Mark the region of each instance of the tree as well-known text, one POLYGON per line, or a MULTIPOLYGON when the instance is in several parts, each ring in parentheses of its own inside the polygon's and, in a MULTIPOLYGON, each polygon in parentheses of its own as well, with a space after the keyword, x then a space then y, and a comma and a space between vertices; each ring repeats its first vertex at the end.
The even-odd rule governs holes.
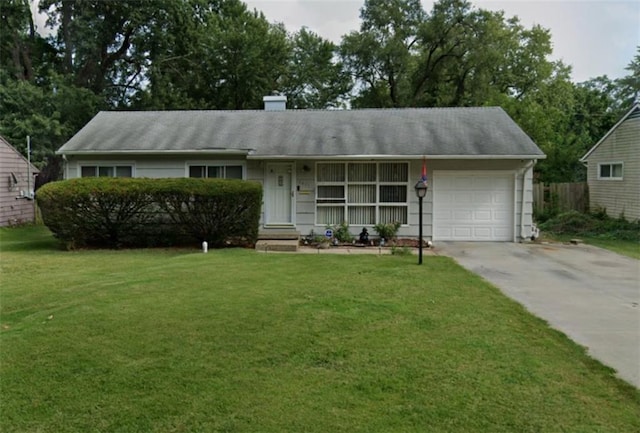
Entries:
POLYGON ((625 69, 630 73, 621 79, 617 80, 616 84, 619 88, 620 95, 619 93, 618 99, 624 107, 622 111, 631 106, 636 101, 640 100, 640 45, 636 49, 636 55, 625 69))
POLYGON ((93 93, 103 96, 111 105, 126 105, 132 92, 138 90, 144 81, 143 71, 146 64, 146 53, 139 48, 143 40, 148 37, 149 21, 168 0, 139 0, 135 2, 91 0, 40 0, 40 10, 48 13, 48 25, 57 31, 53 44, 59 54, 57 72, 73 78, 73 84, 79 87, 90 89, 93 93))
POLYGON ((313 108, 320 109, 340 106, 341 102, 350 91, 352 86, 350 77, 343 69, 342 63, 334 61, 337 49, 334 44, 303 27, 302 29, 289 37, 290 53, 286 72, 279 79, 278 87, 288 98, 289 105, 294 108, 313 108))
POLYGON ((279 79, 285 72, 289 53, 286 31, 281 25, 269 24, 262 13, 247 10, 246 6, 238 0, 192 0, 188 2, 180 1, 166 4, 167 8, 159 12, 150 24, 153 37, 148 40, 146 46, 149 61, 148 74, 149 85, 137 94, 135 106, 143 108, 165 108, 236 109, 259 108, 262 103, 262 97, 277 89, 279 79))
POLYGON ((430 15, 423 11, 419 1, 397 0, 392 2, 366 1, 361 13, 362 23, 360 32, 353 32, 342 39, 341 50, 344 64, 358 82, 360 90, 352 102, 355 107, 451 106, 484 105, 500 99, 499 95, 521 98, 553 73, 553 65, 547 58, 551 52, 550 33, 538 25, 526 30, 515 17, 507 20, 502 12, 491 12, 475 8, 466 0, 441 0, 435 3, 430 15))
POLYGON ((355 107, 397 107, 405 105, 408 84, 407 80, 412 64, 411 60, 418 42, 418 32, 424 21, 426 15, 419 0, 367 0, 361 10, 362 23, 359 32, 353 32, 343 37, 340 49, 342 60, 346 68, 357 82, 361 89, 352 102, 355 107))

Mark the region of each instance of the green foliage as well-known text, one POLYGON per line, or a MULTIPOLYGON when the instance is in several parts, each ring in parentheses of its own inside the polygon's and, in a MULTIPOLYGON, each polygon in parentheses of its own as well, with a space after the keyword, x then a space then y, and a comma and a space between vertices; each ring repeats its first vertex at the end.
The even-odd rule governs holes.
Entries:
POLYGON ((586 236, 612 240, 620 240, 640 242, 640 221, 630 222, 621 217, 619 218, 611 218, 603 211, 598 211, 591 213, 582 213, 575 211, 572 211, 560 214, 539 225, 541 230, 557 235, 586 236))
POLYGON ((153 184, 154 200, 162 211, 166 212, 170 219, 193 238, 200 242, 205 240, 212 246, 221 246, 228 241, 242 239, 248 243, 255 243, 257 238, 262 196, 262 189, 259 184, 240 180, 200 179, 184 178, 186 179, 164 179, 148 181, 153 184))
POLYGON ((401 225, 401 222, 394 222, 390 223, 380 223, 376 224, 373 228, 380 238, 384 238, 387 241, 391 241, 395 239, 398 231, 401 225))
POLYGON ((41 169, 55 151, 80 129, 101 109, 100 99, 89 90, 76 87, 66 82, 64 78, 56 75, 47 76, 48 84, 35 84, 28 81, 20 81, 12 80, 0 71, 0 135, 6 137, 12 145, 26 155, 26 137, 31 136, 32 161, 41 169))
POLYGON ((409 256, 413 255, 413 251, 410 247, 406 246, 400 246, 392 245, 391 249, 391 253, 392 255, 403 256, 409 256))
POLYGON ((326 227, 333 230, 333 237, 340 242, 344 243, 348 243, 352 242, 354 238, 352 234, 350 233, 349 228, 349 224, 345 221, 338 225, 330 226, 326 227))
POLYGON ((340 62, 335 62, 334 59, 337 49, 334 44, 303 27, 302 29, 289 37, 290 53, 286 73, 279 78, 279 88, 288 98, 287 105, 293 108, 310 108, 321 109, 331 107, 335 108, 341 106, 341 101, 346 97, 352 86, 351 80, 340 62))
POLYGON ((88 246, 115 248, 125 246, 169 245, 208 241, 212 247, 221 246, 227 243, 256 243, 262 194, 261 185, 237 180, 205 179, 189 179, 81 178, 47 184, 38 191, 38 201, 45 225, 69 248, 88 246))

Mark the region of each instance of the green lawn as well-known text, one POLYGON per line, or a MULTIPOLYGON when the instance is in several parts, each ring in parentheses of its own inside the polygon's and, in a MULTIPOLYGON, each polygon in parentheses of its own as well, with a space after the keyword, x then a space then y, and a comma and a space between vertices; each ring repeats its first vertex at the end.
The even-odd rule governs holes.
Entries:
POLYGON ((576 238, 581 240, 587 244, 606 249, 617 253, 623 255, 640 260, 640 242, 631 240, 610 239, 601 237, 593 236, 563 235, 545 235, 545 239, 560 242, 568 242, 572 239, 576 238))
POLYGON ((0 229, 1 296, 0 301, 0 432, 636 432, 640 431, 640 391, 615 378, 612 371, 586 356, 584 350, 500 294, 497 289, 443 257, 426 257, 423 267, 416 265, 415 257, 268 254, 236 249, 200 253, 195 250, 59 251, 45 228, 0 229))
POLYGON ((595 237, 585 237, 581 238, 585 243, 610 250, 619 254, 625 255, 633 258, 640 259, 640 243, 636 241, 606 239, 595 237))

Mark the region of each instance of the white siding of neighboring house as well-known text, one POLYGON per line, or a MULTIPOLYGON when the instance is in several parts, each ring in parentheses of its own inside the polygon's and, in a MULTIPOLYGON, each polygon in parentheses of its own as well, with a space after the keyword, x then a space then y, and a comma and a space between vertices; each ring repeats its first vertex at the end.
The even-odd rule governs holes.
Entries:
MULTIPOLYGON (((296 229, 303 235, 309 234, 312 230, 316 233, 322 233, 326 227, 315 224, 316 196, 316 164, 327 160, 318 160, 282 160, 277 162, 289 162, 293 164, 295 185, 293 185, 296 211, 294 221, 296 229)), ((432 180, 434 170, 464 170, 475 171, 498 170, 502 173, 508 172, 512 174, 515 186, 514 197, 514 240, 520 240, 523 180, 523 163, 519 160, 470 160, 427 160, 428 176, 432 180)), ((169 177, 187 177, 186 165, 187 161, 194 162, 193 158, 179 158, 175 157, 147 157, 135 159, 128 158, 104 159, 105 163, 130 163, 134 165, 134 176, 154 178, 169 177)), ((418 200, 412 188, 421 177, 422 160, 409 160, 408 224, 400 228, 398 237, 417 237, 419 216, 418 211, 418 200)), ((526 237, 530 234, 532 221, 532 170, 524 172, 525 182, 524 207, 524 232, 526 237)), ((260 160, 241 160, 245 166, 246 179, 259 182, 264 185, 266 161, 260 160)), ((423 203, 423 234, 425 239, 431 239, 433 231, 432 206, 433 193, 431 186, 423 203)), ((100 160, 85 158, 79 161, 75 156, 66 162, 65 173, 66 178, 78 177, 80 164, 98 163, 100 160)), ((363 227, 351 226, 351 232, 355 237, 363 227)), ((213 158, 203 158, 202 161, 213 161, 213 158)), ((369 232, 375 236, 374 230, 369 226, 369 232)), ((265 220, 263 211, 261 221, 265 220)), ((220 160, 230 161, 224 157, 220 160)))
POLYGON ((609 216, 616 218, 623 216, 627 219, 632 221, 640 219, 640 116, 635 117, 631 116, 617 127, 588 157, 587 178, 589 188, 590 206, 592 210, 604 208, 609 216), (623 180, 605 179, 598 179, 598 163, 619 163, 623 163, 623 180))
MULTIPOLYGON (((16 198, 21 196, 21 191, 25 194, 34 189, 34 183, 35 179, 28 180, 28 162, 17 150, 0 137, 0 226, 6 226, 20 224, 30 222, 34 222, 35 215, 34 201, 21 198, 16 198), (11 174, 13 173, 18 182, 14 183, 11 174)), ((32 174, 39 172, 32 165, 31 170, 32 174)))

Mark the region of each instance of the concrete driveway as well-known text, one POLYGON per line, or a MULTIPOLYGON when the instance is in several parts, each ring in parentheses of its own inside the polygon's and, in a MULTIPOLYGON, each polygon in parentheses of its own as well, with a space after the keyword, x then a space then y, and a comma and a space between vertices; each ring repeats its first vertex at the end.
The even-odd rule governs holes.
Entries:
POLYGON ((438 254, 453 257, 460 265, 484 278, 499 288, 508 296, 525 306, 530 312, 547 321, 553 327, 563 332, 577 343, 588 348, 589 354, 603 363, 617 370, 619 376, 640 389, 640 262, 602 249, 585 245, 450 242, 441 242, 435 247, 438 254))

